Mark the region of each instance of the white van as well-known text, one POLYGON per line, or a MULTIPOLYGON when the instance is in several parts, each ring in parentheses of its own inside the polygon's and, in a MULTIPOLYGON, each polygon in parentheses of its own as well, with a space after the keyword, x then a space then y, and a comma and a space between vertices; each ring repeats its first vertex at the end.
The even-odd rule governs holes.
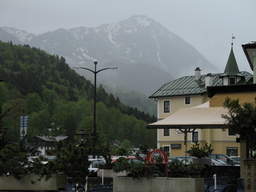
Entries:
POLYGON ((88 168, 91 175, 92 173, 93 177, 95 174, 96 176, 100 165, 105 163, 105 160, 103 159, 89 159, 90 163, 91 161, 89 168, 88 168))

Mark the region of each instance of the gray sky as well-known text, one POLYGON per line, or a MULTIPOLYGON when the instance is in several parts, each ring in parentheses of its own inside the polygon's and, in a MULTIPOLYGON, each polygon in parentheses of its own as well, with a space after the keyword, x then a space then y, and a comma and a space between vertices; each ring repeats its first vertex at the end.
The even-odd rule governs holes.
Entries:
MULTIPOLYGON (((240 45, 256 40, 256 29, 255 24, 256 14, 255 10, 256 6, 256 0, 0 0, 0 26, 5 26, 18 28, 34 34, 39 34, 61 28, 67 29, 80 26, 93 27, 101 24, 117 22, 135 15, 145 15, 159 22, 170 31, 176 34, 195 47, 200 52, 214 65, 219 69, 219 72, 223 72, 230 52, 232 33, 235 35, 234 44, 234 50, 237 61, 240 70, 245 70, 251 73, 251 70, 240 45)), ((205 69, 202 69, 203 74, 205 69)))

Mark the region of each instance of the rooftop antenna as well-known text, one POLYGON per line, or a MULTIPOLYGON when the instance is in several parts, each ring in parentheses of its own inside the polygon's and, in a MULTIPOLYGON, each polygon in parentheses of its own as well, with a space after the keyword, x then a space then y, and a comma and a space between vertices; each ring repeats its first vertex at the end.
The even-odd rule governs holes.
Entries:
POLYGON ((232 32, 232 41, 231 45, 233 48, 233 39, 235 39, 234 35, 233 34, 232 32))

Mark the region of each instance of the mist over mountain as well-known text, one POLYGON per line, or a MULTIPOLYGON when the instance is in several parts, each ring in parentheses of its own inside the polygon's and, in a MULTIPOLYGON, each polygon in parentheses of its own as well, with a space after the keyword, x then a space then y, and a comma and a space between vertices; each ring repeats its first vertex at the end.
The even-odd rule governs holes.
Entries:
MULTIPOLYGON (((11 41, 15 44, 27 44, 45 51, 51 54, 62 56, 66 59, 70 66, 81 66, 94 69, 93 60, 99 61, 97 69, 113 66, 117 66, 118 70, 114 72, 110 70, 104 71, 97 76, 98 82, 113 87, 123 88, 137 91, 148 96, 154 92, 165 83, 181 76, 193 74, 196 67, 206 69, 210 72, 216 72, 217 70, 213 65, 209 63, 203 55, 196 50, 193 46, 186 42, 177 35, 169 31, 158 22, 146 16, 133 16, 125 20, 116 23, 106 24, 91 28, 87 27, 80 27, 69 29, 61 29, 37 35, 17 29, 6 27, 0 28, 0 40, 5 41, 11 41)), ((83 70, 77 70, 77 72, 86 76, 86 78, 91 79, 93 75, 83 70)))

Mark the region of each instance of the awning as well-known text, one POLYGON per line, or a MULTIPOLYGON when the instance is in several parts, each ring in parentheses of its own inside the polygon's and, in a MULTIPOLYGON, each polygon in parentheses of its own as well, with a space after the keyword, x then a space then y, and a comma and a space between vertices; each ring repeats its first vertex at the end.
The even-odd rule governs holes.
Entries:
POLYGON ((200 105, 196 107, 186 108, 182 108, 177 111, 171 115, 165 118, 154 123, 148 125, 147 128, 150 129, 162 129, 164 128, 175 129, 194 128, 192 129, 198 128, 196 129, 222 128, 227 127, 225 118, 221 118, 222 114, 227 114, 228 110, 223 108, 224 107, 209 107, 209 103, 205 102, 207 103, 200 105))

